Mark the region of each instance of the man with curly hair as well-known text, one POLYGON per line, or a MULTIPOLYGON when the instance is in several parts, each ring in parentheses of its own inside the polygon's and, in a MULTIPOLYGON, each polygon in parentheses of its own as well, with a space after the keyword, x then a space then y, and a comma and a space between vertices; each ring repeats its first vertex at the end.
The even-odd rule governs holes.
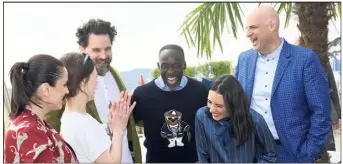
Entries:
MULTIPOLYGON (((98 81, 94 96, 94 101, 87 102, 87 112, 99 122, 106 125, 108 121, 108 106, 113 102, 119 100, 120 92, 126 90, 123 82, 118 73, 110 64, 112 60, 112 44, 117 34, 116 27, 109 22, 99 19, 91 19, 86 23, 77 29, 76 35, 77 37, 80 51, 89 54, 90 58, 94 60, 98 76, 98 81)), ((131 114, 128 124, 127 129, 123 138, 122 153, 122 163, 141 163, 141 151, 138 136, 136 131, 134 119, 131 114)), ((48 121, 56 130, 60 131, 60 119, 64 110, 60 110, 60 111, 49 113, 46 117, 48 121)))

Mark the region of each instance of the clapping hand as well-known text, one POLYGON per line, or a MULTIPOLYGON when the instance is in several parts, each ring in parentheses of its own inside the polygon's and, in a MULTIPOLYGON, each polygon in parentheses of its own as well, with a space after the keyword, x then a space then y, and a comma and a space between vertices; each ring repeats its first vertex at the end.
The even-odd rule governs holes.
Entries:
POLYGON ((126 128, 130 115, 136 104, 136 102, 134 102, 131 106, 130 104, 131 100, 131 96, 127 93, 129 92, 123 92, 123 90, 120 94, 120 99, 112 104, 108 114, 109 125, 113 132, 113 133, 117 133, 122 134, 126 129, 126 128))

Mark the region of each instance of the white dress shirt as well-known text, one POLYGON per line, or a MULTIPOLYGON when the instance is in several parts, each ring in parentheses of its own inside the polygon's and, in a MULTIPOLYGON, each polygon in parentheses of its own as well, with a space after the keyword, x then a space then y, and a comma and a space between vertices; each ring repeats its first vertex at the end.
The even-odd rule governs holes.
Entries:
MULTIPOLYGON (((98 76, 98 81, 95 91, 94 101, 102 123, 107 124, 108 121, 107 116, 109 108, 108 109, 109 104, 119 100, 120 96, 120 90, 111 72, 110 71, 105 74, 105 76, 98 76)), ((133 163, 131 153, 129 149, 127 135, 127 131, 126 129, 123 136, 122 145, 122 158, 121 162, 124 163, 133 163)))
POLYGON ((256 65, 254 85, 252 97, 251 102, 251 106, 249 106, 263 116, 274 138, 275 139, 279 139, 274 123, 272 116, 271 105, 270 107, 271 99, 271 94, 276 70, 280 54, 284 41, 284 40, 285 39, 281 38, 282 41, 280 45, 275 51, 268 55, 264 56, 259 53, 258 54, 256 65))

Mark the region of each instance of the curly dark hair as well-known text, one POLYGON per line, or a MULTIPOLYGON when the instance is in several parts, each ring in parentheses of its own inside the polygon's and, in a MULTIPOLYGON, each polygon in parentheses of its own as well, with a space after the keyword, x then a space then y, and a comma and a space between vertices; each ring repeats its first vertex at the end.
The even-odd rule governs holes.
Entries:
POLYGON ((101 19, 90 19, 89 21, 82 26, 77 29, 76 35, 78 39, 77 44, 78 42, 79 46, 86 47, 88 46, 88 39, 90 34, 98 34, 96 35, 103 34, 108 34, 110 38, 112 44, 114 39, 117 34, 117 31, 115 26, 111 26, 111 23, 103 20, 101 19))

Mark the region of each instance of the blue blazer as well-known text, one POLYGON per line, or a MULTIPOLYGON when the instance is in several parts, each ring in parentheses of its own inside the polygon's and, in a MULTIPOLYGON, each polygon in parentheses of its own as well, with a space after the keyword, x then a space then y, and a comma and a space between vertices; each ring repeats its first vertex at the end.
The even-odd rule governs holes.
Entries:
POLYGON ((201 83, 205 85, 207 89, 210 89, 213 82, 211 79, 205 78, 201 78, 201 83))
MULTIPOLYGON (((331 123, 330 114, 331 110, 328 84, 325 73, 316 55, 313 51, 290 44, 284 41, 277 67, 273 83, 271 98, 271 109, 274 122, 281 144, 277 146, 277 162, 314 162, 314 159, 317 158, 324 149, 326 140, 331 129, 331 123)), ((251 100, 254 84, 256 64, 258 53, 252 49, 242 53, 239 57, 235 75, 238 80, 251 100)))

